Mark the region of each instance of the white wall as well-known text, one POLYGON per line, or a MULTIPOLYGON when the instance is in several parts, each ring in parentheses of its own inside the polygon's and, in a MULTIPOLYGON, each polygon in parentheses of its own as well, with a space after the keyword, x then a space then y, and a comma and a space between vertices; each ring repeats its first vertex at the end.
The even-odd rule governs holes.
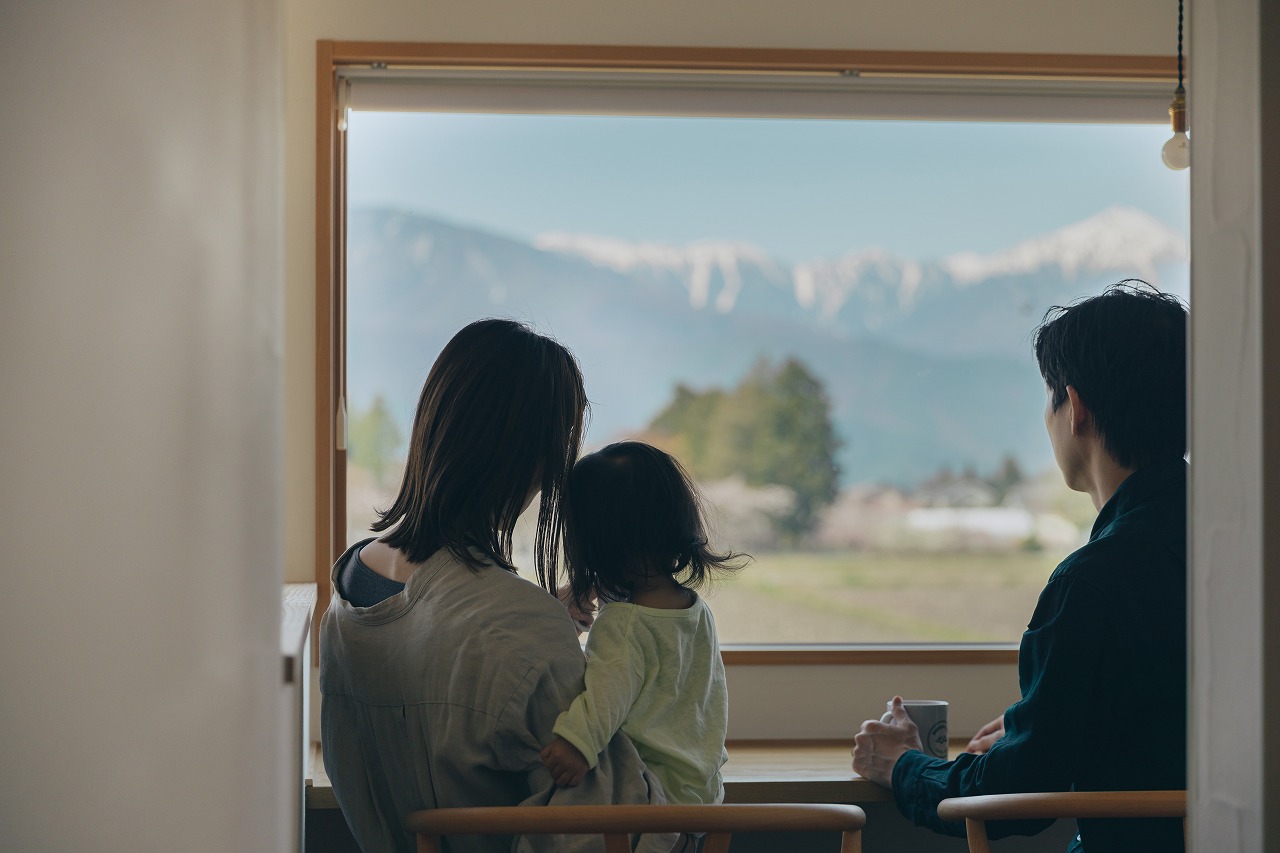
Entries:
POLYGON ((0 512, 5 612, 0 621, 0 850, 281 850, 289 830, 281 780, 279 606, 282 576, 281 401, 281 60, 279 6, 257 0, 193 0, 183 3, 5 2, 0 27, 0 76, 6 87, 0 136, 0 512))
POLYGON ((1280 851, 1280 624, 1280 435, 1280 151, 1273 140, 1280 127, 1274 108, 1280 103, 1280 64, 1274 47, 1280 38, 1280 10, 1272 0, 1206 0, 1192 5, 1191 32, 1195 48, 1189 88, 1192 147, 1192 429, 1191 744, 1192 846, 1199 851, 1280 851))

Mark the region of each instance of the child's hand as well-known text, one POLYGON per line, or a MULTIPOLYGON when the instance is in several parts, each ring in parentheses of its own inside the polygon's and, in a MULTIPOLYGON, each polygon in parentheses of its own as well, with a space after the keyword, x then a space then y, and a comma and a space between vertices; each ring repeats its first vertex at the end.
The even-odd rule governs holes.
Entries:
POLYGON ((581 607, 575 599, 570 586, 566 585, 557 589, 557 596, 566 608, 580 635, 591 628, 595 618, 594 598, 581 607))
POLYGON ((543 749, 540 755, 543 764, 547 768, 556 784, 562 787, 573 787, 579 784, 589 769, 587 761, 578 749, 562 738, 557 737, 553 742, 543 749))

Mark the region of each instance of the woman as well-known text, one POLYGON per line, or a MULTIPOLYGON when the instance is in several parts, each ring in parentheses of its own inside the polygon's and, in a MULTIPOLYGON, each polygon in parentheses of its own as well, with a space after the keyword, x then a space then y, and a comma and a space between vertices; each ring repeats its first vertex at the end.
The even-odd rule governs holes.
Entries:
MULTIPOLYGON (((625 736, 614 739, 598 769, 575 789, 557 789, 539 759, 557 717, 583 689, 584 659, 568 611, 552 594, 562 530, 560 506, 563 484, 577 457, 586 400, 581 374, 570 352, 513 320, 483 320, 465 327, 444 348, 425 383, 416 412, 405 475, 396 499, 371 528, 383 535, 353 545, 334 565, 334 595, 321 627, 322 736, 325 765, 339 803, 355 837, 365 851, 414 850, 413 840, 400 826, 405 813, 420 808, 541 803, 662 802, 662 795, 625 736), (540 491, 534 565, 542 589, 516 575, 511 560, 512 534, 517 518, 540 491)), ((450 839, 452 851, 510 850, 510 837, 450 839)), ((528 839, 549 849, 571 849, 580 839, 528 839)))

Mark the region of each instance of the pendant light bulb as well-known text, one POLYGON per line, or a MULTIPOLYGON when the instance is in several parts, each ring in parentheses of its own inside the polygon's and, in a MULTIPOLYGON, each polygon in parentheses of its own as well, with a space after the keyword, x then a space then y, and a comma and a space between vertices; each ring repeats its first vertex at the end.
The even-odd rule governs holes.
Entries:
POLYGON ((1181 84, 1175 92, 1174 100, 1169 108, 1173 135, 1163 146, 1162 157, 1164 164, 1169 168, 1175 170, 1184 170, 1190 166, 1190 145, 1187 133, 1187 115, 1185 91, 1181 84))
POLYGON ((1173 170, 1185 170, 1190 166, 1189 136, 1184 132, 1177 132, 1164 145, 1162 149, 1162 160, 1167 167, 1173 170))

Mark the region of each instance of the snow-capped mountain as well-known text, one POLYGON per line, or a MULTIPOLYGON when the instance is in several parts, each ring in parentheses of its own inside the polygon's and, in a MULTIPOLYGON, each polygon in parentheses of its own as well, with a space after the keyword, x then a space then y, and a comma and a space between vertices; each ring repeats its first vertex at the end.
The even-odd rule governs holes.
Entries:
POLYGON ((744 276, 757 276, 775 287, 789 280, 796 306, 825 320, 834 319, 855 295, 865 308, 911 313, 926 277, 964 289, 989 280, 1051 272, 1068 281, 1108 272, 1158 283, 1162 266, 1186 261, 1189 252, 1185 238, 1147 213, 1129 207, 1113 207, 1085 220, 989 254, 961 252, 932 263, 897 257, 876 247, 854 249, 839 258, 804 261, 786 269, 757 245, 731 241, 701 241, 683 245, 628 241, 617 238, 583 234, 549 233, 534 239, 535 248, 577 258, 623 274, 678 278, 688 291, 691 308, 711 307, 724 314, 735 309, 744 287, 744 276))
POLYGON ((815 259, 784 267, 759 247, 743 242, 705 241, 682 245, 631 242, 611 237, 557 233, 536 238, 534 246, 567 259, 578 259, 629 278, 678 283, 687 294, 689 308, 721 312, 752 311, 773 316, 805 318, 849 335, 872 334, 932 351, 991 352, 996 327, 1024 324, 1048 306, 1098 289, 1107 282, 1136 277, 1183 292, 1182 281, 1162 282, 1165 269, 1185 270, 1187 239, 1151 216, 1134 208, 1112 207, 1084 220, 989 254, 963 252, 935 261, 901 258, 876 247, 854 249, 835 259, 815 259))
POLYGON ((533 245, 538 249, 581 258, 601 267, 625 274, 642 274, 658 277, 674 277, 688 289, 690 307, 699 309, 710 306, 723 314, 733 310, 743 289, 745 276, 754 275, 775 286, 783 284, 788 276, 763 249, 744 242, 706 240, 681 246, 647 242, 631 242, 615 238, 581 234, 547 233, 536 238, 533 245), (712 298, 714 284, 720 285, 712 298))
POLYGON ((1022 242, 1004 251, 986 255, 967 252, 957 254, 943 260, 940 265, 957 285, 969 286, 991 278, 1032 274, 1056 267, 1064 278, 1074 278, 1083 273, 1121 272, 1156 283, 1161 265, 1185 261, 1188 257, 1188 245, 1184 238, 1145 212, 1126 207, 1112 207, 1088 219, 1022 242))
POLYGON ((791 273, 796 299, 801 307, 815 310, 820 319, 829 320, 837 316, 855 291, 864 303, 882 310, 910 312, 922 280, 922 268, 917 262, 894 257, 884 250, 872 248, 852 251, 834 261, 815 261, 797 264, 791 273))
POLYGON ((366 405, 371 394, 382 392, 407 427, 415 397, 437 352, 459 327, 482 316, 515 316, 559 337, 576 353, 583 367, 592 404, 592 441, 608 440, 644 429, 681 383, 696 388, 733 387, 757 358, 800 358, 823 383, 843 446, 838 457, 847 480, 914 481, 944 466, 989 469, 1011 453, 1030 471, 1051 463, 1040 427, 1043 387, 1029 350, 1029 335, 1047 307, 1087 295, 1118 279, 1139 275, 1181 291, 1186 281, 1186 243, 1178 234, 1139 211, 1116 208, 996 253, 958 255, 938 260, 900 258, 874 248, 853 249, 841 256, 784 266, 757 246, 725 241, 673 246, 580 235, 548 234, 531 243, 427 217, 389 210, 352 211, 348 233, 348 383, 354 409, 366 405))

